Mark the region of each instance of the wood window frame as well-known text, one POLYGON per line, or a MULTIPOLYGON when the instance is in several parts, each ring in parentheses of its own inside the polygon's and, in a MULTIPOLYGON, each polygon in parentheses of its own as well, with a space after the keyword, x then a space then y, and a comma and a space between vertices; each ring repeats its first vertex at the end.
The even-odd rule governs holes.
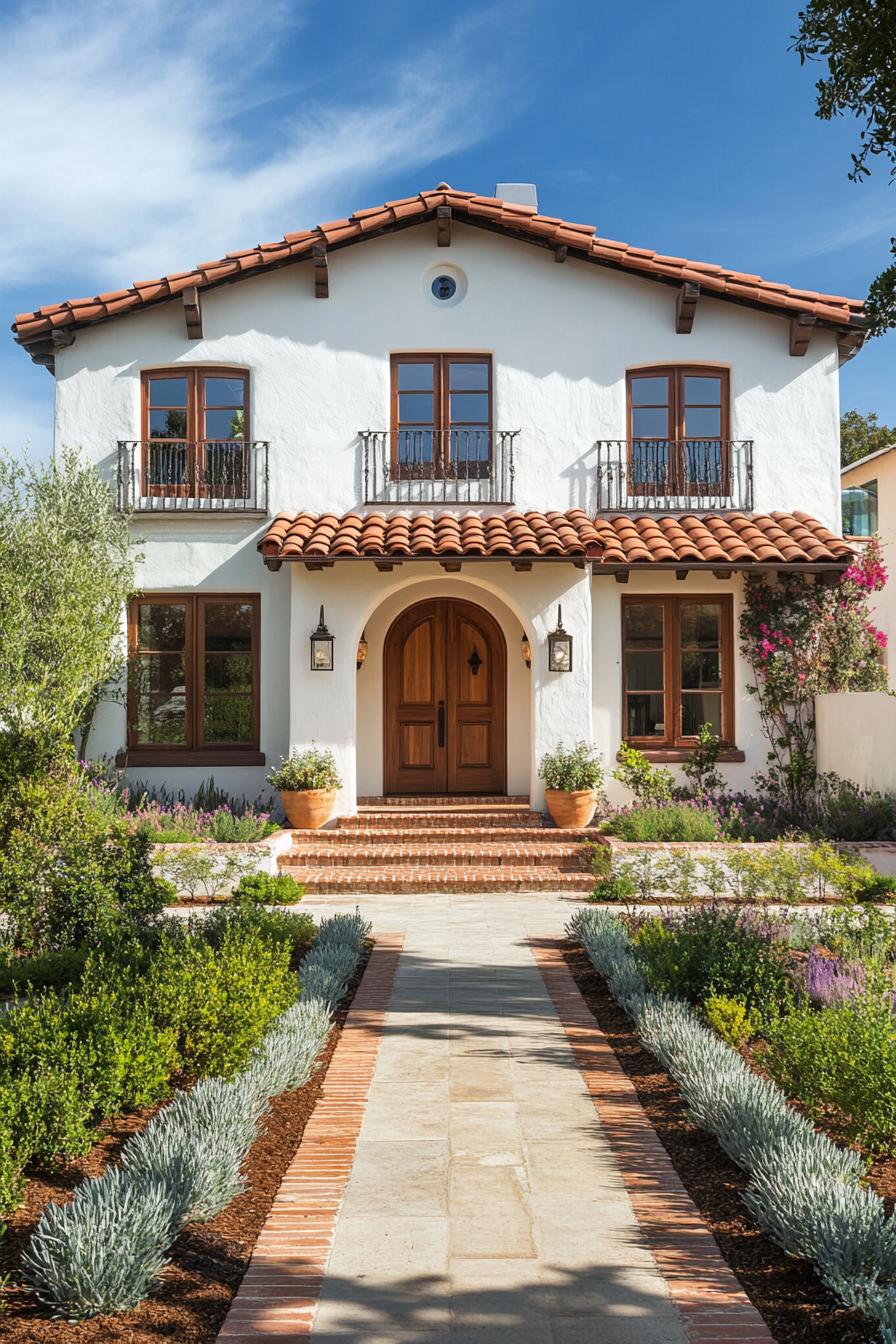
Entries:
POLYGON ((395 352, 390 355, 390 418, 391 468, 394 479, 430 478, 435 480, 452 479, 448 454, 449 432, 453 427, 450 415, 450 365, 455 364, 486 364, 488 369, 488 423, 486 429, 488 436, 488 456, 485 460, 465 463, 464 479, 487 479, 491 470, 494 434, 494 372, 492 354, 483 352, 395 352), (415 363, 434 364, 433 412, 434 450, 431 468, 425 465, 404 463, 399 460, 399 435, 402 427, 399 417, 399 366, 415 363))
POLYGON ((137 714, 136 689, 130 676, 128 680, 127 705, 127 750, 116 758, 119 765, 264 765, 266 756, 260 750, 260 621, 261 595, 257 593, 181 592, 146 591, 132 598, 128 607, 128 660, 131 667, 138 654, 139 611, 143 605, 185 605, 185 667, 186 741, 183 745, 140 743, 137 738, 137 714), (205 698, 204 656, 204 613, 208 606, 235 603, 252 606, 251 637, 252 709, 250 742, 207 744, 203 741, 205 698))
POLYGON ((681 637, 681 607, 689 605, 712 604, 721 608, 721 658, 722 688, 721 692, 723 761, 742 761, 746 756, 735 747, 733 594, 703 593, 676 595, 644 593, 622 596, 620 616, 621 636, 621 681, 623 741, 639 749, 651 760, 671 762, 688 759, 697 737, 681 734, 682 698, 680 670, 681 637), (628 692, 626 668, 626 638, 625 621, 627 608, 639 605, 660 606, 663 610, 664 736, 630 736, 626 733, 628 692))
POLYGON ((251 440, 250 373, 244 368, 225 366, 182 365, 141 370, 141 497, 175 496, 186 498, 247 498, 250 465, 248 446, 251 440), (242 439, 224 440, 207 440, 204 435, 204 417, 206 409, 204 381, 212 376, 242 381, 243 387, 244 433, 242 439), (149 387, 152 382, 167 378, 185 378, 187 382, 186 432, 183 438, 153 439, 150 433, 150 408, 149 387), (206 443, 243 443, 243 479, 247 484, 241 492, 236 486, 200 483, 205 464, 206 443), (174 445, 186 443, 186 481, 181 484, 160 484, 151 482, 150 455, 152 445, 174 445))
MULTIPOLYGON (((721 481, 718 487, 713 482, 688 481, 682 448, 677 448, 669 472, 669 480, 662 494, 686 497, 692 494, 716 494, 723 498, 730 494, 731 475, 730 452, 730 369, 726 367, 696 364, 663 364, 632 368, 626 371, 626 437, 628 461, 628 494, 639 495, 644 493, 635 479, 634 445, 638 442, 664 442, 663 437, 633 436, 633 382, 640 378, 666 377, 668 386, 667 442, 681 445, 685 442, 721 442, 721 481), (710 436, 685 435, 685 377, 714 377, 720 379, 720 435, 718 440, 710 436)), ((714 405, 717 403, 691 403, 694 407, 714 405)))

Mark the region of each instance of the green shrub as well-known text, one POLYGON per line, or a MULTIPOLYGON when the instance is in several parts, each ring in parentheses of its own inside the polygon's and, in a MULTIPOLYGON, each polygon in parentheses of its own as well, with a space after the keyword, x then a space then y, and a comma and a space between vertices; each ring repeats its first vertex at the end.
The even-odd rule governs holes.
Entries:
POLYGON ((332 790, 340 788, 342 782, 337 770, 333 751, 316 748, 313 744, 309 749, 294 752, 267 776, 268 782, 280 791, 332 790))
POLYGON ((253 901, 239 901, 220 906, 210 913, 198 926, 204 939, 213 947, 220 949, 229 930, 236 926, 257 929, 264 939, 284 946, 288 949, 291 965, 294 969, 317 937, 319 928, 309 913, 270 908, 253 901))
POLYGON ((703 1011, 706 1022, 725 1042, 737 1050, 755 1034, 755 1028, 745 1004, 739 1000, 725 995, 713 994, 706 999, 703 1005, 703 1011))
POLYGON ((218 944, 197 936, 166 939, 150 970, 151 992, 159 1020, 169 1023, 175 1032, 181 1067, 190 1074, 219 1074, 228 1078, 244 1065, 272 1020, 298 997, 298 986, 290 968, 291 950, 285 938, 273 937, 270 929, 253 920, 233 920, 226 926, 218 944))
POLYGON ((543 755, 539 769, 539 775, 548 789, 573 792, 592 789, 602 792, 603 768, 595 748, 584 741, 580 741, 570 748, 559 744, 554 751, 543 755))
POLYGON ((247 843, 257 841, 279 829, 277 823, 252 813, 247 813, 242 816, 237 816, 228 811, 222 810, 213 814, 209 827, 209 833, 212 839, 221 843, 247 843))
POLYGON ((629 811, 619 811, 601 825, 604 832, 628 841, 641 843, 686 841, 697 842, 712 842, 721 839, 717 820, 712 813, 687 803, 666 803, 661 805, 643 804, 629 811))
POLYGON ((700 726, 695 744, 687 760, 682 766, 682 771, 691 786, 691 792, 695 798, 706 798, 720 792, 724 786, 724 780, 716 768, 722 749, 721 737, 713 733, 711 724, 706 723, 700 726))
POLYGON ((267 873, 256 873, 242 877, 233 892, 233 901, 264 905, 293 904, 301 900, 305 891, 304 887, 287 873, 274 875, 267 873))
POLYGON ((782 949, 756 932, 739 926, 737 912, 707 905, 671 917, 648 919, 634 937, 634 954, 653 991, 682 997, 695 1005, 703 1005, 711 995, 721 995, 741 1001, 759 1028, 773 1019, 792 999, 792 990, 782 949))
POLYGON ((79 981, 87 956, 87 949, 82 947, 45 953, 32 957, 7 956, 0 959, 0 993, 19 992, 28 987, 32 990, 50 987, 55 988, 79 981))
POLYGON ((639 805, 662 805, 672 800, 675 787, 674 775, 668 769, 653 766, 640 751, 622 742, 617 755, 617 767, 613 772, 613 778, 630 789, 639 805))
POLYGON ((767 1031, 767 1044, 762 1053, 762 1062, 769 1074, 815 1118, 833 1109, 845 1134, 877 1151, 887 1152, 896 1140, 896 1025, 889 1003, 864 997, 818 1010, 805 1005, 776 1021, 767 1031))
POLYGON ((29 953, 98 944, 119 925, 145 926, 164 908, 168 888, 151 873, 149 839, 132 833, 124 822, 112 819, 92 806, 88 790, 65 765, 41 777, 20 777, 0 802, 0 907, 9 917, 15 944, 29 953))
POLYGON ((240 880, 255 868, 257 860, 253 855, 242 851, 220 850, 206 843, 193 843, 161 855, 158 860, 159 869, 173 891, 190 899, 210 901, 221 895, 229 895, 240 880))

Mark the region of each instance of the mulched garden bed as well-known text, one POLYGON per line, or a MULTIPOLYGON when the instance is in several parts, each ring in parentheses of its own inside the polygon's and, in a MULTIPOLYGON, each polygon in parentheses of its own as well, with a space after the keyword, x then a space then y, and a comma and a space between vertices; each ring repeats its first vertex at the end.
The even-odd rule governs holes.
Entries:
POLYGON ((5 1274, 11 1275, 1 1299, 6 1309, 0 1320, 0 1338, 7 1344, 155 1344, 165 1339, 181 1344, 210 1344, 216 1337, 248 1265, 255 1242, 266 1219, 283 1176, 292 1161, 319 1096, 349 1008, 371 953, 368 945, 338 1012, 315 1074, 304 1087, 275 1098, 244 1166, 248 1188, 208 1224, 188 1224, 173 1246, 168 1267, 154 1292, 133 1312, 97 1317, 75 1324, 50 1318, 46 1309, 17 1280, 21 1253, 45 1205, 52 1200, 63 1203, 85 1176, 98 1176, 118 1155, 127 1137, 143 1128, 159 1107, 147 1108, 103 1125, 104 1138, 85 1157, 28 1181, 24 1205, 9 1218, 7 1235, 0 1243, 0 1282, 5 1274))
MULTIPOLYGON (((857 1344, 880 1339, 876 1326, 866 1318, 842 1305, 825 1289, 806 1262, 789 1257, 750 1220, 740 1197, 747 1184, 746 1176, 724 1153, 713 1138, 690 1123, 676 1083, 641 1043, 638 1032, 577 943, 563 942, 562 953, 579 989, 636 1090, 643 1106, 687 1191, 711 1231, 725 1259, 780 1344, 857 1344)), ((893 1163, 885 1163, 887 1183, 893 1180, 893 1163)))

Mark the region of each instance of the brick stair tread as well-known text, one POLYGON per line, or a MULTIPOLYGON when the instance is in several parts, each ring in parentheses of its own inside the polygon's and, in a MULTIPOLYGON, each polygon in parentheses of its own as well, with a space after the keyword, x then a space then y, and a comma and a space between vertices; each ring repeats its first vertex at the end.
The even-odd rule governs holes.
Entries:
POLYGON ((337 829, 348 830, 383 825, 393 826, 400 825, 413 829, 422 825, 444 826, 448 825, 485 827, 511 823, 518 826, 539 828, 543 826, 543 818, 541 814, 530 810, 488 809, 481 812, 447 808, 443 809, 420 809, 410 812, 399 809, 366 809, 351 817, 340 817, 337 821, 337 829))
POLYGON ((540 843, 490 844, 422 843, 412 842, 384 845, 371 844, 331 845, 311 842, 298 845, 279 858, 280 866, 312 865, 317 864, 348 867, 390 863, 398 865, 431 866, 442 864, 465 864, 472 867, 493 866, 517 867, 546 861, 551 865, 566 868, 580 868, 587 863, 588 855, 580 841, 562 844, 556 842, 540 843))
POLYGON ((599 841, 599 833, 593 828, 573 828, 502 826, 491 827, 447 826, 441 827, 379 826, 367 828, 330 828, 319 830, 300 830, 292 828, 293 842, 297 845, 318 842, 327 845, 389 845, 422 842, 475 844, 478 848, 493 843, 505 844, 519 840, 531 844, 554 844, 588 840, 599 841))
POLYGON ((400 807, 406 809, 422 808, 427 809, 449 806, 460 806, 470 808, 500 806, 529 808, 531 799, 527 796, 488 795, 468 795, 439 795, 417 796, 390 795, 378 796, 359 796, 357 800, 359 808, 400 807))
POLYGON ((535 867, 522 867, 515 870, 498 867, 480 868, 463 866, 386 872, 364 868, 342 868, 330 870, 318 868, 296 868, 291 871, 296 880, 305 885, 307 895, 321 894, 329 892, 366 893, 381 891, 398 891, 435 892, 453 889, 475 890, 516 891, 564 889, 587 892, 593 885, 594 878, 584 871, 572 872, 546 865, 535 867))

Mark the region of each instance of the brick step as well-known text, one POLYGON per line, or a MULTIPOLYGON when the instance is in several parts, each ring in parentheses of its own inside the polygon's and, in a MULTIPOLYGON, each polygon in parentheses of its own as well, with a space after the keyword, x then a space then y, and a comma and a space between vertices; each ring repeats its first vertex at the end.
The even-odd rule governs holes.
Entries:
POLYGON ((579 871, 588 865, 589 854, 581 843, 534 843, 522 841, 512 844, 497 844, 441 843, 433 841, 428 843, 369 844, 365 843, 333 845, 311 842, 297 843, 290 852, 280 856, 279 865, 291 869, 298 866, 358 867, 392 865, 397 867, 430 868, 442 866, 496 867, 515 868, 546 864, 568 871, 579 871))
POLYGON ((359 807, 384 807, 421 808, 430 809, 446 806, 479 807, 486 806, 520 806, 529 807, 530 801, 529 796, 489 795, 405 795, 375 796, 359 796, 357 800, 359 807))
POLYGON ((589 892, 593 886, 594 878, 586 872, 568 872, 545 864, 534 868, 521 866, 515 870, 496 867, 446 866, 441 869, 399 870, 384 872, 363 867, 326 870, 319 868, 290 868, 291 875, 304 886, 308 896, 331 893, 354 894, 401 893, 437 893, 455 891, 495 892, 559 890, 589 892))
POLYGON ((528 845, 561 844, 585 840, 598 841, 600 835, 594 828, 568 829, 562 830, 554 827, 510 826, 483 827, 475 826, 430 826, 412 827, 395 824, 391 826, 329 828, 321 830, 291 830, 295 846, 320 843, 325 845, 424 844, 433 841, 442 844, 460 844, 484 847, 493 843, 503 844, 521 840, 528 845))
POLYGON ((467 809, 366 809, 353 816, 339 817, 336 826, 341 830, 351 830, 378 827, 402 827, 414 832, 419 827, 482 827, 486 828, 510 824, 530 828, 541 828, 543 824, 542 814, 523 808, 473 810, 467 809))

